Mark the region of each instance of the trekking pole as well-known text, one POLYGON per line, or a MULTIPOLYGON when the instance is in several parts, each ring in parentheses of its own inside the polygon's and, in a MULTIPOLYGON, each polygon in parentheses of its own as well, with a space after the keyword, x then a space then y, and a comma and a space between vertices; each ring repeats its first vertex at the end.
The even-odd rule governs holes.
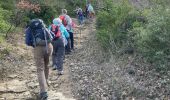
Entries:
MULTIPOLYGON (((82 33, 81 35, 82 31, 82 26, 81 24, 80 31, 80 38, 82 37, 82 33)), ((81 38, 80 41, 81 43, 81 38)))
POLYGON ((44 35, 45 37, 46 49, 48 55, 48 46, 46 34, 46 30, 44 28, 44 35))
POLYGON ((79 31, 80 35, 79 40, 79 46, 81 43, 81 27, 83 26, 80 26, 79 31))

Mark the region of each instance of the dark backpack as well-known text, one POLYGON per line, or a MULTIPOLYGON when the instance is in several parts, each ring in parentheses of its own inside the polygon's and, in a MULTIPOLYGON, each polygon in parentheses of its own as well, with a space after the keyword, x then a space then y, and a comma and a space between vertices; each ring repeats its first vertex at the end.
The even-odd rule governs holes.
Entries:
POLYGON ((51 42, 53 38, 51 34, 52 34, 52 33, 48 31, 45 27, 45 25, 41 19, 35 19, 31 20, 31 21, 28 28, 26 30, 26 36, 25 34, 26 43, 28 46, 32 46, 34 47, 38 45, 42 45, 43 46, 47 45, 47 43, 51 42))
POLYGON ((79 17, 82 17, 83 15, 83 11, 79 11, 78 14, 79 17))
POLYGON ((55 35, 56 38, 59 38, 61 36, 61 32, 59 28, 59 26, 54 25, 53 23, 51 26, 51 30, 55 35))

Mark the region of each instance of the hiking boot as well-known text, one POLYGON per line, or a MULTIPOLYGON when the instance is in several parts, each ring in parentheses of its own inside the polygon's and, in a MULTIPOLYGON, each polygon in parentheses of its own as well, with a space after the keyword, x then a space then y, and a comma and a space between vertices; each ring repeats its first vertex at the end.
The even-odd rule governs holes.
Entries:
POLYGON ((70 50, 74 52, 76 50, 73 48, 70 50))
POLYGON ((58 71, 58 75, 63 75, 65 73, 62 71, 58 71))
POLYGON ((40 93, 40 100, 48 100, 48 96, 47 92, 44 92, 40 93))
POLYGON ((57 66, 55 65, 54 64, 52 69, 55 70, 57 69, 57 66))
POLYGON ((71 54, 71 50, 69 53, 68 51, 64 53, 66 54, 64 55, 68 55, 71 54))

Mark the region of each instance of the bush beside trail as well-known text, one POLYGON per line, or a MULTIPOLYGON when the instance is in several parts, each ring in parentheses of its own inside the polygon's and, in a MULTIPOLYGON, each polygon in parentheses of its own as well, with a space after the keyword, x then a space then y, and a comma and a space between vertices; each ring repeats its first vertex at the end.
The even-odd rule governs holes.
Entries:
POLYGON ((105 8, 100 11, 97 17, 97 34, 98 40, 106 50, 106 52, 111 52, 112 54, 116 54, 120 55, 129 52, 133 53, 134 51, 144 56, 146 60, 154 66, 159 71, 164 73, 165 72, 169 69, 169 45, 170 38, 169 37, 169 32, 170 14, 169 16, 170 11, 168 6, 161 2, 159 4, 152 1, 149 6, 148 6, 144 8, 138 9, 131 5, 128 1, 122 2, 118 2, 114 1, 114 2, 110 0, 104 3, 109 4, 105 8))

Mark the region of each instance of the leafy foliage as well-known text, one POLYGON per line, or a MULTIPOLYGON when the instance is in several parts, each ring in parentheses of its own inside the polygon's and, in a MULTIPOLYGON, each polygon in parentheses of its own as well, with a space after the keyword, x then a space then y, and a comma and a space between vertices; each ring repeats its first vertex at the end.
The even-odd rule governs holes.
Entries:
MULTIPOLYGON (((111 0, 110 3, 106 2, 107 3, 110 5, 105 4, 107 5, 104 10, 100 11, 97 17, 97 22, 98 38, 105 47, 115 47, 115 46, 121 48, 123 44, 123 42, 126 42, 127 37, 127 33, 130 28, 132 28, 132 23, 136 21, 136 16, 139 14, 132 10, 132 9, 127 2, 120 3, 115 5, 111 0), (114 43, 115 41, 116 45, 114 43)), ((110 48, 112 49, 114 48, 110 48)))
POLYGON ((12 13, 8 11, 3 9, 4 8, 0 7, 0 23, 1 21, 0 26, 0 33, 4 33, 9 27, 10 26, 8 21, 7 20, 7 19, 10 15, 12 13))
POLYGON ((147 17, 148 23, 143 27, 138 28, 134 28, 134 30, 138 30, 137 32, 136 39, 136 43, 139 50, 140 51, 145 55, 148 60, 158 67, 158 70, 162 69, 167 70, 169 65, 168 66, 168 61, 170 53, 169 43, 170 39, 170 33, 169 35, 170 29, 169 30, 170 24, 170 10, 168 9, 165 10, 163 7, 159 7, 159 9, 154 9, 149 13, 147 17))
POLYGON ((134 8, 126 2, 118 2, 116 3, 111 0, 107 0, 109 1, 105 1, 105 5, 104 9, 99 12, 97 18, 97 36, 99 41, 105 49, 107 51, 111 51, 114 53, 120 53, 118 52, 123 50, 121 49, 128 48, 132 48, 139 53, 140 53, 146 58, 148 62, 154 65, 158 71, 164 71, 169 70, 169 64, 168 62, 170 58, 170 46, 169 48, 170 40, 170 33, 169 35, 170 29, 169 30, 170 24, 170 10, 166 3, 164 2, 168 3, 168 1, 165 1, 157 0, 153 2, 154 0, 152 2, 154 5, 142 10, 138 10, 134 8))

